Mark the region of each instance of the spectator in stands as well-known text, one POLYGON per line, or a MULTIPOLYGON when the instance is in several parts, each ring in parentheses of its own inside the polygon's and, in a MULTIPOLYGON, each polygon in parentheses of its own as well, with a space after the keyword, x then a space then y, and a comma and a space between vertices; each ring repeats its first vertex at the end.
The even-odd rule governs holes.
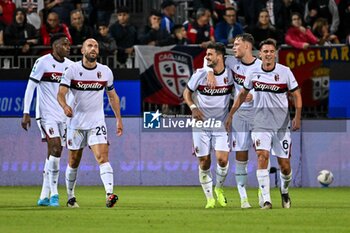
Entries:
POLYGON ((134 26, 130 24, 129 20, 130 18, 129 10, 126 6, 122 6, 117 9, 117 22, 116 22, 110 26, 109 31, 111 35, 114 39, 116 43, 117 47, 117 59, 120 64, 125 64, 128 57, 132 56, 134 52, 133 46, 138 43, 138 39, 137 30, 134 26))
POLYGON ((310 45, 314 45, 318 43, 320 41, 313 34, 310 29, 303 27, 302 22, 302 18, 300 14, 296 12, 297 13, 292 13, 291 18, 291 25, 287 32, 285 36, 285 40, 286 44, 290 45, 296 48, 303 49, 307 49, 310 45))
POLYGON ((203 8, 199 8, 196 13, 196 20, 192 23, 188 22, 184 25, 187 32, 187 37, 191 45, 192 44, 200 44, 202 48, 206 48, 208 44, 212 43, 210 42, 215 42, 214 29, 209 23, 210 19, 210 11, 207 9, 203 8))
MULTIPOLYGON (((304 15, 304 8, 303 4, 299 3, 301 2, 297 0, 283 0, 284 7, 284 11, 283 15, 284 19, 284 22, 288 22, 290 21, 291 15, 293 12, 297 12, 301 14, 302 15, 304 15)), ((283 32, 286 32, 288 30, 289 24, 287 23, 285 23, 283 30, 283 32)), ((308 0, 304 0, 306 1, 308 0)))
POLYGON ((91 21, 92 25, 94 25, 100 23, 110 23, 111 16, 113 13, 115 9, 115 7, 114 0, 90 0, 92 9, 92 13, 91 11, 92 17, 91 21))
POLYGON ((312 30, 313 34, 319 39, 319 44, 324 45, 339 44, 339 40, 337 36, 333 34, 330 34, 328 21, 324 18, 318 18, 313 25, 312 30))
POLYGON ((1 21, 0 23, 0 46, 3 46, 4 44, 4 25, 1 21))
POLYGON ((188 43, 187 34, 184 25, 180 24, 176 24, 172 29, 172 35, 171 33, 172 40, 171 44, 183 45, 187 45, 188 43))
POLYGON ((219 22, 216 26, 215 29, 215 38, 217 42, 220 42, 225 44, 225 45, 229 44, 233 44, 236 35, 242 34, 244 32, 242 27, 240 23, 237 20, 236 10, 235 9, 231 7, 232 8, 226 8, 224 17, 224 21, 219 22))
POLYGON ((170 35, 172 29, 174 25, 173 19, 171 19, 175 16, 176 12, 176 5, 174 1, 170 0, 164 0, 161 5, 163 15, 162 16, 161 23, 161 27, 162 29, 166 29, 170 35))
POLYGON ((338 6, 340 21, 340 23, 338 33, 339 38, 341 42, 346 43, 349 45, 350 45, 350 0, 341 0, 338 6))
POLYGON ((34 45, 38 44, 38 35, 37 31, 34 26, 28 23, 27 22, 25 9, 21 8, 19 8, 15 10, 14 15, 14 22, 5 29, 4 36, 4 41, 6 45, 21 46, 21 51, 24 55, 25 54, 29 53, 30 49, 31 46, 34 45))
POLYGON ((241 0, 237 2, 237 12, 239 21, 242 23, 244 29, 254 27, 257 21, 255 18, 254 3, 256 2, 253 0, 241 0))
POLYGON ((22 8, 26 9, 27 16, 27 22, 31 24, 38 30, 40 29, 42 23, 42 19, 40 15, 40 12, 43 8, 44 10, 44 2, 41 0, 15 0, 15 1, 17 8, 22 8))
POLYGON ((1 22, 7 26, 11 24, 12 24, 13 20, 13 15, 15 11, 16 7, 15 3, 12 2, 12 0, 0 0, 0 22, 1 22))
MULTIPOLYGON (((210 22, 213 26, 214 25, 219 22, 224 20, 225 9, 230 7, 234 7, 236 6, 235 1, 227 0, 193 0, 193 9, 196 13, 198 9, 203 8, 210 10, 212 22, 211 20, 210 22)), ((194 12, 194 17, 192 18, 195 18, 195 14, 194 12)))
MULTIPOLYGON (((81 10, 78 9, 74 10, 70 13, 71 22, 71 26, 69 26, 69 32, 71 36, 73 41, 72 45, 82 45, 83 43, 87 38, 91 38, 93 36, 93 32, 92 28, 91 28, 84 23, 84 16, 81 10)), ((79 53, 80 55, 80 50, 79 53)))
POLYGON ((228 8, 233 8, 237 9, 237 6, 233 0, 231 3, 231 0, 215 0, 214 3, 214 9, 212 13, 214 22, 214 25, 218 24, 217 23, 225 20, 225 15, 227 7, 228 8))
POLYGON ((60 21, 66 25, 70 26, 70 12, 74 10, 75 9, 81 9, 81 0, 45 0, 44 3, 44 8, 46 12, 47 13, 54 12, 58 14, 60 18, 60 21))
POLYGON ((260 42, 265 40, 269 38, 271 38, 275 39, 278 45, 282 44, 282 33, 276 30, 276 28, 271 25, 269 18, 269 13, 267 9, 262 9, 259 14, 259 16, 257 24, 253 27, 249 29, 249 32, 253 35, 255 43, 254 45, 257 50, 259 47, 260 42))
POLYGON ((331 34, 335 34, 337 32, 339 24, 339 15, 337 6, 334 0, 309 0, 306 5, 305 8, 305 21, 308 26, 312 27, 317 18, 326 18, 330 26, 330 32, 331 34))
POLYGON ((67 37, 69 39, 70 43, 72 43, 72 39, 68 28, 64 23, 60 23, 58 14, 54 12, 52 12, 48 14, 47 19, 45 24, 43 24, 40 30, 41 44, 49 46, 51 43, 51 37, 55 34, 60 33, 64 33, 67 37))
POLYGON ((255 0, 254 5, 254 13, 255 11, 254 16, 255 21, 253 22, 257 22, 259 14, 261 9, 265 9, 264 8, 268 10, 270 19, 270 23, 278 30, 279 30, 283 31, 286 27, 288 21, 285 21, 284 15, 285 11, 283 1, 279 0, 255 0))
POLYGON ((112 36, 109 33, 108 23, 102 22, 101 23, 97 25, 98 29, 98 32, 96 36, 96 41, 98 42, 99 46, 100 56, 104 57, 106 56, 113 55, 116 51, 117 47, 116 42, 112 36))
POLYGON ((145 26, 144 30, 139 34, 139 40, 141 44, 146 45, 150 45, 161 46, 170 45, 171 43, 171 37, 169 33, 168 33, 166 29, 160 29, 161 13, 157 10, 151 10, 149 17, 149 24, 145 26))

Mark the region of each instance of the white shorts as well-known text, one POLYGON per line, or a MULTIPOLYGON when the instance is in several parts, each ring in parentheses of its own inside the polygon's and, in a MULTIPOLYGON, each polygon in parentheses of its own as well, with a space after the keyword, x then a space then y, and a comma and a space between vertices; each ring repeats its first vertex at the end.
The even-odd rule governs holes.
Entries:
POLYGON ((251 146, 253 145, 251 135, 253 120, 254 120, 253 115, 249 116, 247 116, 253 112, 249 111, 245 111, 240 110, 233 116, 232 125, 232 140, 231 147, 232 151, 248 151, 251 146))
POLYGON ((98 144, 108 144, 107 137, 107 128, 105 122, 103 122, 97 125, 100 125, 92 129, 87 130, 73 129, 68 128, 67 133, 67 145, 68 149, 73 150, 78 150, 88 145, 90 146, 98 144))
POLYGON ((261 132, 262 131, 256 132, 252 131, 252 138, 256 150, 264 150, 271 151, 271 154, 280 158, 288 158, 290 157, 291 147, 291 136, 290 131, 286 129, 287 130, 275 132, 271 131, 261 132))
POLYGON ((230 150, 230 146, 229 148, 230 143, 228 133, 223 130, 218 131, 208 130, 196 130, 196 131, 192 133, 193 137, 194 150, 197 157, 201 157, 209 155, 212 148, 216 151, 225 151, 229 152, 230 150))
POLYGON ((67 126, 65 122, 59 122, 51 121, 44 119, 38 119, 37 121, 36 119, 41 135, 42 141, 47 141, 48 138, 54 138, 59 137, 61 141, 61 145, 64 146, 66 146, 66 138, 67 126))

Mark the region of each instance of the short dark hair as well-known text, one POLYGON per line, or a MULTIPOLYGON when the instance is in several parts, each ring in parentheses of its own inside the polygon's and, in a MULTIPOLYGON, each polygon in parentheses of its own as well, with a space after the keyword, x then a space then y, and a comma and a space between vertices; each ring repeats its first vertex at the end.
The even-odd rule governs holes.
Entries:
POLYGON ((155 9, 151 9, 150 12, 149 16, 150 16, 154 15, 158 17, 162 17, 162 15, 160 11, 155 9))
POLYGON ((273 38, 268 38, 268 39, 261 41, 259 45, 259 50, 261 49, 263 45, 273 45, 277 51, 277 44, 276 40, 272 39, 273 38))
POLYGON ((129 14, 129 12, 130 12, 128 7, 124 6, 121 6, 117 8, 117 14, 120 13, 125 13, 129 14))
POLYGON ((56 33, 55 35, 54 33, 50 40, 51 46, 55 43, 54 42, 62 38, 67 38, 67 35, 63 33, 56 33))
POLYGON ((210 43, 207 47, 207 49, 214 49, 218 54, 222 54, 224 57, 226 54, 226 48, 224 44, 220 42, 215 42, 217 43, 210 43))
POLYGON ((170 0, 164 0, 161 4, 161 9, 163 9, 169 6, 173 6, 172 5, 176 6, 176 3, 174 1, 170 0))
POLYGON ((226 8, 225 9, 225 16, 227 12, 228 11, 232 11, 232 10, 236 12, 238 11, 233 7, 228 7, 226 8))
POLYGON ((184 25, 180 24, 175 24, 171 30, 172 35, 173 34, 178 33, 176 32, 185 27, 184 25))
POLYGON ((248 33, 243 33, 238 35, 234 38, 237 39, 241 39, 243 41, 251 43, 251 44, 253 47, 255 42, 254 40, 254 36, 253 38, 252 34, 248 33))

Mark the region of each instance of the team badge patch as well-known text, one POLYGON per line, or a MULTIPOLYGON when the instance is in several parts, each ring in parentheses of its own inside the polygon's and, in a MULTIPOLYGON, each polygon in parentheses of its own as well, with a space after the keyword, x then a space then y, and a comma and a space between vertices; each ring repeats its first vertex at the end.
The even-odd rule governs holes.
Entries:
POLYGON ((256 147, 259 147, 261 143, 259 139, 258 138, 255 142, 256 147))
POLYGON ((274 77, 274 78, 276 82, 280 80, 278 79, 280 79, 278 74, 277 73, 274 77))
POLYGON ((49 128, 49 132, 51 136, 52 135, 54 134, 54 129, 53 128, 49 128))
POLYGON ((81 72, 79 72, 79 74, 81 77, 83 73, 81 72))
POLYGON ((223 80, 226 85, 228 82, 228 78, 226 76, 223 80))
POLYGON ((195 153, 199 153, 199 149, 197 145, 195 148, 195 153))
POLYGON ((236 142, 237 141, 233 140, 232 145, 233 148, 237 147, 236 146, 236 142))
POLYGON ((52 66, 54 69, 56 65, 54 64, 52 64, 52 66))
POLYGON ((238 66, 237 64, 237 70, 241 69, 240 68, 239 64, 238 66))
POLYGON ((193 72, 192 57, 187 54, 175 51, 166 51, 155 54, 154 59, 154 67, 157 77, 165 88, 169 90, 173 94, 178 97, 181 97, 187 83, 193 72))
POLYGON ((102 74, 99 70, 97 73, 97 77, 99 80, 102 76, 102 74))
POLYGON ((72 140, 70 138, 67 143, 68 143, 69 146, 72 146, 72 140))

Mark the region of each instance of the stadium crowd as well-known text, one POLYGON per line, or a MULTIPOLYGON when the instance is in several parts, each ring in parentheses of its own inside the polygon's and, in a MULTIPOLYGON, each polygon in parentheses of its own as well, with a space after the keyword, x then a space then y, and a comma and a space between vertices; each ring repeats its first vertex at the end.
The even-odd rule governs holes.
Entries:
MULTIPOLYGON (((57 33, 65 33, 73 46, 79 46, 87 38, 93 37, 98 41, 102 56, 116 54, 119 64, 125 64, 128 58, 134 54, 133 45, 149 45, 162 46, 174 44, 199 44, 205 48, 209 42, 221 42, 227 45, 232 43, 234 37, 244 32, 249 32, 254 36, 257 46, 263 39, 274 38, 280 44, 286 44, 296 48, 305 49, 312 45, 328 45, 336 43, 350 44, 350 0, 209 0, 196 0, 190 1, 193 11, 190 18, 180 24, 174 24, 178 13, 176 8, 178 1, 166 0, 162 1, 158 9, 154 9, 149 12, 147 25, 139 27, 130 23, 130 10, 125 6, 115 6, 115 1, 105 0, 94 0, 84 1, 84 7, 81 0, 0 0, 0 46, 7 45, 20 47, 20 53, 35 55, 39 51, 30 49, 34 45, 50 45, 50 38, 57 33)), ((77 49, 73 53, 80 54, 77 49)))

